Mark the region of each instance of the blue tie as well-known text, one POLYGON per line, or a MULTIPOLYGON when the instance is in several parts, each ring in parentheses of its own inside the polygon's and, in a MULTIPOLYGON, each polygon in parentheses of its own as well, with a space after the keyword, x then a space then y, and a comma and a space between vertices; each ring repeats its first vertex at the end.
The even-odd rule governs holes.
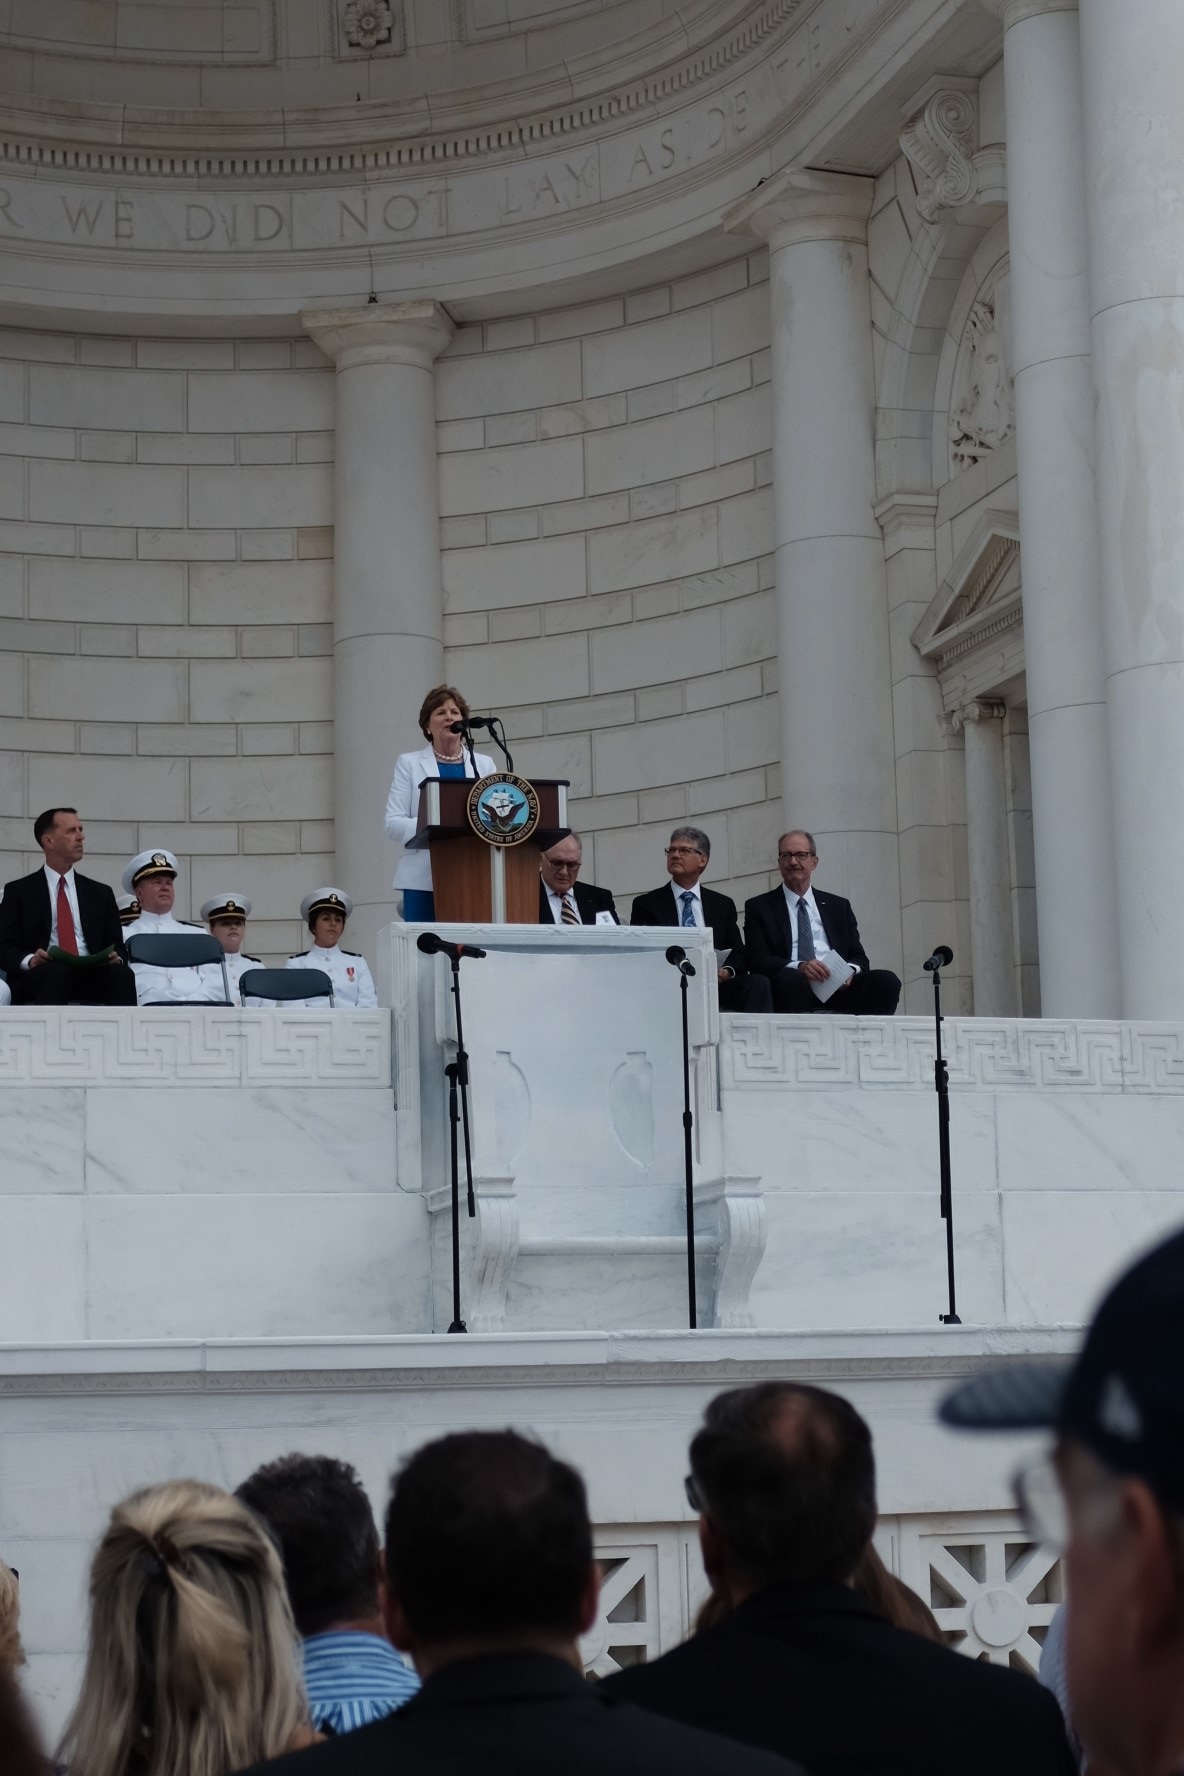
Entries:
POLYGON ((696 923, 693 910, 694 896, 690 891, 683 891, 680 896, 682 904, 681 926, 686 927, 695 927, 696 923))
POLYGON ((797 910, 797 924, 798 958, 799 962, 815 959, 816 955, 809 912, 805 898, 801 897, 798 901, 797 910))

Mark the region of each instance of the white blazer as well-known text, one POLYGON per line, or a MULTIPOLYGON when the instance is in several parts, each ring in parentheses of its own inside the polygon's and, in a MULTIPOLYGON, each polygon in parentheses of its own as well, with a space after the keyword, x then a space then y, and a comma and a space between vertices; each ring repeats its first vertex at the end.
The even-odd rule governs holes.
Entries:
MULTIPOLYGON (((401 754, 396 762, 384 818, 384 826, 387 836, 404 846, 416 834, 420 787, 424 780, 440 775, 440 765, 432 745, 428 744, 422 750, 401 754)), ((425 849, 402 852, 392 884, 397 889, 411 889, 432 892, 430 853, 425 849)), ((499 767, 491 757, 476 753, 477 776, 482 777, 497 771, 499 767)), ((473 778, 472 764, 466 752, 464 758, 466 777, 473 778)))

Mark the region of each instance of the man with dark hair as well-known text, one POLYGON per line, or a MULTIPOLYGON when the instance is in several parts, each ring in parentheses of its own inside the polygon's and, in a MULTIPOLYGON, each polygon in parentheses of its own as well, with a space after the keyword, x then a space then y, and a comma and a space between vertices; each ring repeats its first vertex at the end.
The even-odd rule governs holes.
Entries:
POLYGON ((620 1704, 584 1679, 577 1639, 596 1619, 599 1584, 583 1482, 575 1471, 528 1438, 506 1431, 457 1433, 427 1445, 409 1458, 395 1477, 386 1526, 386 1621, 393 1643, 412 1654, 425 1684, 421 1693, 394 1716, 335 1741, 256 1768, 272 1776, 600 1776, 803 1776, 794 1765, 620 1704))
POLYGON ((389 1643, 381 1611, 382 1559, 371 1505, 353 1467, 331 1458, 292 1454, 257 1469, 237 1490, 236 1496, 264 1519, 279 1542, 293 1614, 303 1641, 304 1678, 314 1728, 336 1736, 390 1715, 419 1689, 419 1681, 389 1643))
POLYGON ((50 808, 37 817, 33 834, 44 855, 44 867, 5 886, 0 905, 0 968, 6 976, 14 1004, 63 1005, 69 1003, 107 1006, 136 1004, 136 984, 123 947, 123 930, 112 889, 78 873, 75 867, 84 854, 84 830, 75 808, 50 808))
POLYGON ((633 899, 630 922, 634 926, 687 927, 710 928, 716 950, 728 953, 717 969, 719 1009, 726 1011, 756 1013, 772 1011, 771 987, 763 975, 750 973, 734 902, 729 897, 700 884, 710 859, 711 843, 708 833, 690 825, 673 829, 664 854, 669 883, 633 899))
POLYGON ((1072 1776, 1074 1767, 1055 1700, 1029 1676, 988 1664, 981 1664, 889 1623, 849 1585, 876 1521, 875 1470, 869 1427, 845 1400, 816 1388, 785 1382, 770 1382, 717 1396, 691 1446, 687 1496, 697 1512, 705 1570, 724 1614, 718 1623, 655 1662, 615 1673, 603 1686, 611 1693, 668 1716, 800 1759, 813 1776, 950 1776, 1072 1776))
POLYGON ((1013 1483, 1028 1535, 1054 1549, 1064 1549, 1068 1596, 1064 1609, 1065 1673, 1073 1728, 1082 1742, 1087 1767, 1122 1776, 1175 1776, 1184 1769, 1184 1233, 1178 1233, 1149 1252, 1122 1276, 1100 1305, 1075 1363, 1017 1361, 961 1384, 943 1403, 940 1417, 952 1427, 1053 1431, 1054 1450, 1020 1470, 1013 1483))
POLYGON ((851 902, 839 895, 812 889, 812 878, 819 861, 814 835, 803 829, 790 829, 778 839, 777 859, 782 885, 745 902, 745 931, 750 967, 770 980, 774 1011, 786 1013, 830 1012, 842 1015, 894 1015, 899 1001, 901 981, 891 970, 873 969, 862 943, 851 902))

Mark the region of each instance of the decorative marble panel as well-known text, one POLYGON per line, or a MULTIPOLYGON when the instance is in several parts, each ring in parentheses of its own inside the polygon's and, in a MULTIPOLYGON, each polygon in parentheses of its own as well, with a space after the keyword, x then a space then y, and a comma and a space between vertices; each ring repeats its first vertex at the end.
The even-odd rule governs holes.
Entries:
POLYGON ((1057 1555, 1027 1538, 1015 1518, 1000 1512, 982 1516, 918 1517, 901 1521, 897 1571, 931 1609, 953 1648, 970 1656, 1037 1674, 1044 1634, 1064 1596, 1062 1567, 1057 1555))
POLYGON ((154 1007, 137 1010, 7 1009, 0 1018, 0 1089, 6 1086, 150 1086, 164 1083, 194 1087, 215 1085, 390 1086, 390 1012, 313 1010, 251 1012, 219 1007, 154 1007))

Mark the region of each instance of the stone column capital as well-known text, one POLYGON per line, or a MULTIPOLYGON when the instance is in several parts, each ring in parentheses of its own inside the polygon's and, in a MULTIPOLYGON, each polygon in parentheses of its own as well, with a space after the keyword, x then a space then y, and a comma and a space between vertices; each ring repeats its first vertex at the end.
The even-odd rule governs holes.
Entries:
POLYGON ((338 370, 362 365, 406 365, 431 370, 434 361, 451 340, 456 327, 444 308, 433 299, 417 299, 396 303, 302 311, 301 324, 323 352, 334 359, 338 370))
POLYGON ((830 241, 866 244, 867 225, 874 194, 874 180, 866 177, 794 168, 777 173, 725 210, 722 223, 727 232, 762 237, 775 249, 805 241, 830 241))
POLYGON ((1006 714, 1006 704, 1003 700, 987 698, 976 698, 939 717, 944 733, 957 735, 970 725, 995 721, 1002 721, 1006 714))
POLYGON ((1077 12, 1079 0, 980 0, 980 4, 988 11, 1001 19, 1005 29, 1028 18, 1054 12, 1077 12))

